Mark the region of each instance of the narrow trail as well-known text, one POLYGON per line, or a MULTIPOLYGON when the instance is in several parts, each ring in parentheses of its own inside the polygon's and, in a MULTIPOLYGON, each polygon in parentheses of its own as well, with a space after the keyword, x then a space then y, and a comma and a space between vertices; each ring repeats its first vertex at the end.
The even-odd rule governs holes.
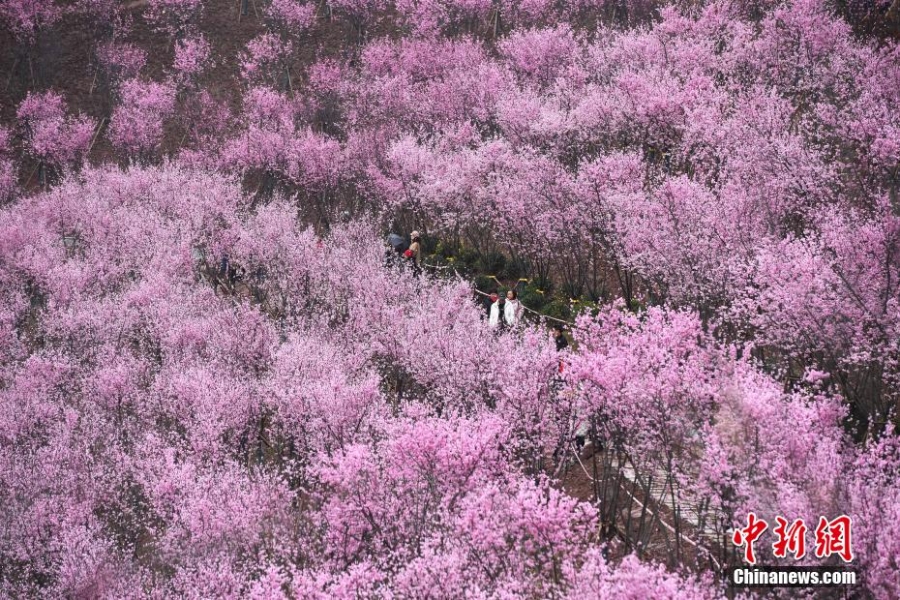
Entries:
POLYGON ((679 545, 679 554, 691 555, 696 563, 721 571, 729 560, 721 531, 716 529, 714 520, 709 517, 716 512, 714 508, 702 507, 676 491, 674 501, 668 479, 661 468, 652 473, 640 472, 630 461, 618 462, 621 456, 603 451, 593 453, 589 444, 580 456, 572 450, 573 458, 561 475, 560 486, 569 496, 595 504, 608 533, 620 540, 624 552, 636 551, 664 562, 673 555, 673 547, 679 545))

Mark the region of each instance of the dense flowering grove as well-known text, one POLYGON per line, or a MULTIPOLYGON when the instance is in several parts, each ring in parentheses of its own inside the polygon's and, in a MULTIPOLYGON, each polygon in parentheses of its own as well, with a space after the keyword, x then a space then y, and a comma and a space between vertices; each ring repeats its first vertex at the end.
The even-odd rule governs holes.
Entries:
MULTIPOLYGON (((89 598, 712 598, 724 596, 722 551, 750 511, 767 520, 851 516, 858 597, 900 598, 900 50, 896 41, 897 2, 809 0, 626 0, 275 0, 220 3, 200 0, 11 0, 0 3, 0 45, 8 50, 0 124, 0 597, 89 598), (384 232, 419 229, 445 249, 509 257, 545 288, 594 301, 570 329, 573 344, 560 355, 543 323, 492 331, 468 281, 450 271, 420 273, 384 263, 384 232), (643 500, 692 544, 652 552, 631 542, 604 494, 580 495, 563 480, 572 468, 591 478, 573 440, 587 422, 594 447, 627 458, 634 471, 663 477, 669 500, 702 508, 693 523, 643 500), (221 275, 239 267, 237 284, 221 275)), ((754 549, 761 564, 832 564, 808 553, 800 562, 775 556, 769 539, 754 549)))

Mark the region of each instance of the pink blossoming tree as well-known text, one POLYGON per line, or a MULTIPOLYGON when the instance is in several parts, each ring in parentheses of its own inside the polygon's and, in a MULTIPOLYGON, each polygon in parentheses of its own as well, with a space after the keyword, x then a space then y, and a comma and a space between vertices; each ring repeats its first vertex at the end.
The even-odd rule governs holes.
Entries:
POLYGON ((39 180, 44 183, 66 169, 78 167, 89 148, 96 125, 92 119, 82 116, 74 117, 66 114, 66 104, 62 96, 53 92, 48 92, 41 94, 29 94, 19 106, 16 115, 28 141, 29 154, 36 160, 39 180))
POLYGON ((163 138, 165 120, 171 116, 175 107, 175 87, 167 81, 163 83, 133 79, 122 83, 120 89, 121 101, 114 111, 110 121, 109 134, 110 140, 128 159, 144 162, 152 159, 158 152, 163 138))

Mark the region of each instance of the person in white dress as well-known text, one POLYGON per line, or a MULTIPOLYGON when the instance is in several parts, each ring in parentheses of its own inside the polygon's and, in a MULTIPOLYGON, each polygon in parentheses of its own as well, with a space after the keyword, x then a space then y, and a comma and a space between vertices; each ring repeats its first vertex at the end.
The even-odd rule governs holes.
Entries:
POLYGON ((493 328, 497 328, 500 326, 501 312, 501 308, 499 295, 496 293, 491 293, 489 297, 491 301, 489 315, 489 325, 493 328))
POLYGON ((509 290, 507 293, 504 309, 504 320, 507 326, 514 328, 520 324, 522 316, 524 312, 524 307, 518 299, 517 294, 515 290, 509 290))

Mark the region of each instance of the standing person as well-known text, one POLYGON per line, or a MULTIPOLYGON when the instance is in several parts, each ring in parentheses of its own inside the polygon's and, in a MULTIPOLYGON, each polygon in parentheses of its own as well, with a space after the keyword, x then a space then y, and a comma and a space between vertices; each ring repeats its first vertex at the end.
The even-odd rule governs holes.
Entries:
POLYGON ((421 243, 420 234, 417 230, 410 233, 410 241, 411 241, 409 249, 412 254, 412 258, 417 268, 421 266, 421 243))
POLYGON ((385 254, 385 266, 402 266, 404 253, 409 247, 403 236, 391 232, 387 237, 387 246, 385 254))
POLYGON ((417 277, 419 273, 421 264, 421 245, 420 234, 416 229, 410 233, 410 245, 404 254, 413 266, 413 272, 417 277))
POLYGON ((516 291, 511 289, 507 292, 504 310, 504 319, 506 324, 511 328, 515 328, 520 323, 524 310, 524 306, 518 301, 516 291))
MULTIPOLYGON (((564 334, 563 327, 558 324, 553 326, 552 333, 555 343, 557 352, 560 352, 569 346, 568 341, 564 334)), ((558 370, 560 374, 563 372, 565 363, 563 360, 559 360, 559 366, 558 370)))
POLYGON ((556 346, 556 351, 561 351, 569 346, 568 341, 564 335, 564 331, 562 326, 557 324, 553 326, 552 330, 552 334, 554 338, 556 346))
POLYGON ((499 328, 501 321, 500 297, 496 292, 492 292, 489 297, 491 303, 489 307, 489 325, 493 328, 499 328))

